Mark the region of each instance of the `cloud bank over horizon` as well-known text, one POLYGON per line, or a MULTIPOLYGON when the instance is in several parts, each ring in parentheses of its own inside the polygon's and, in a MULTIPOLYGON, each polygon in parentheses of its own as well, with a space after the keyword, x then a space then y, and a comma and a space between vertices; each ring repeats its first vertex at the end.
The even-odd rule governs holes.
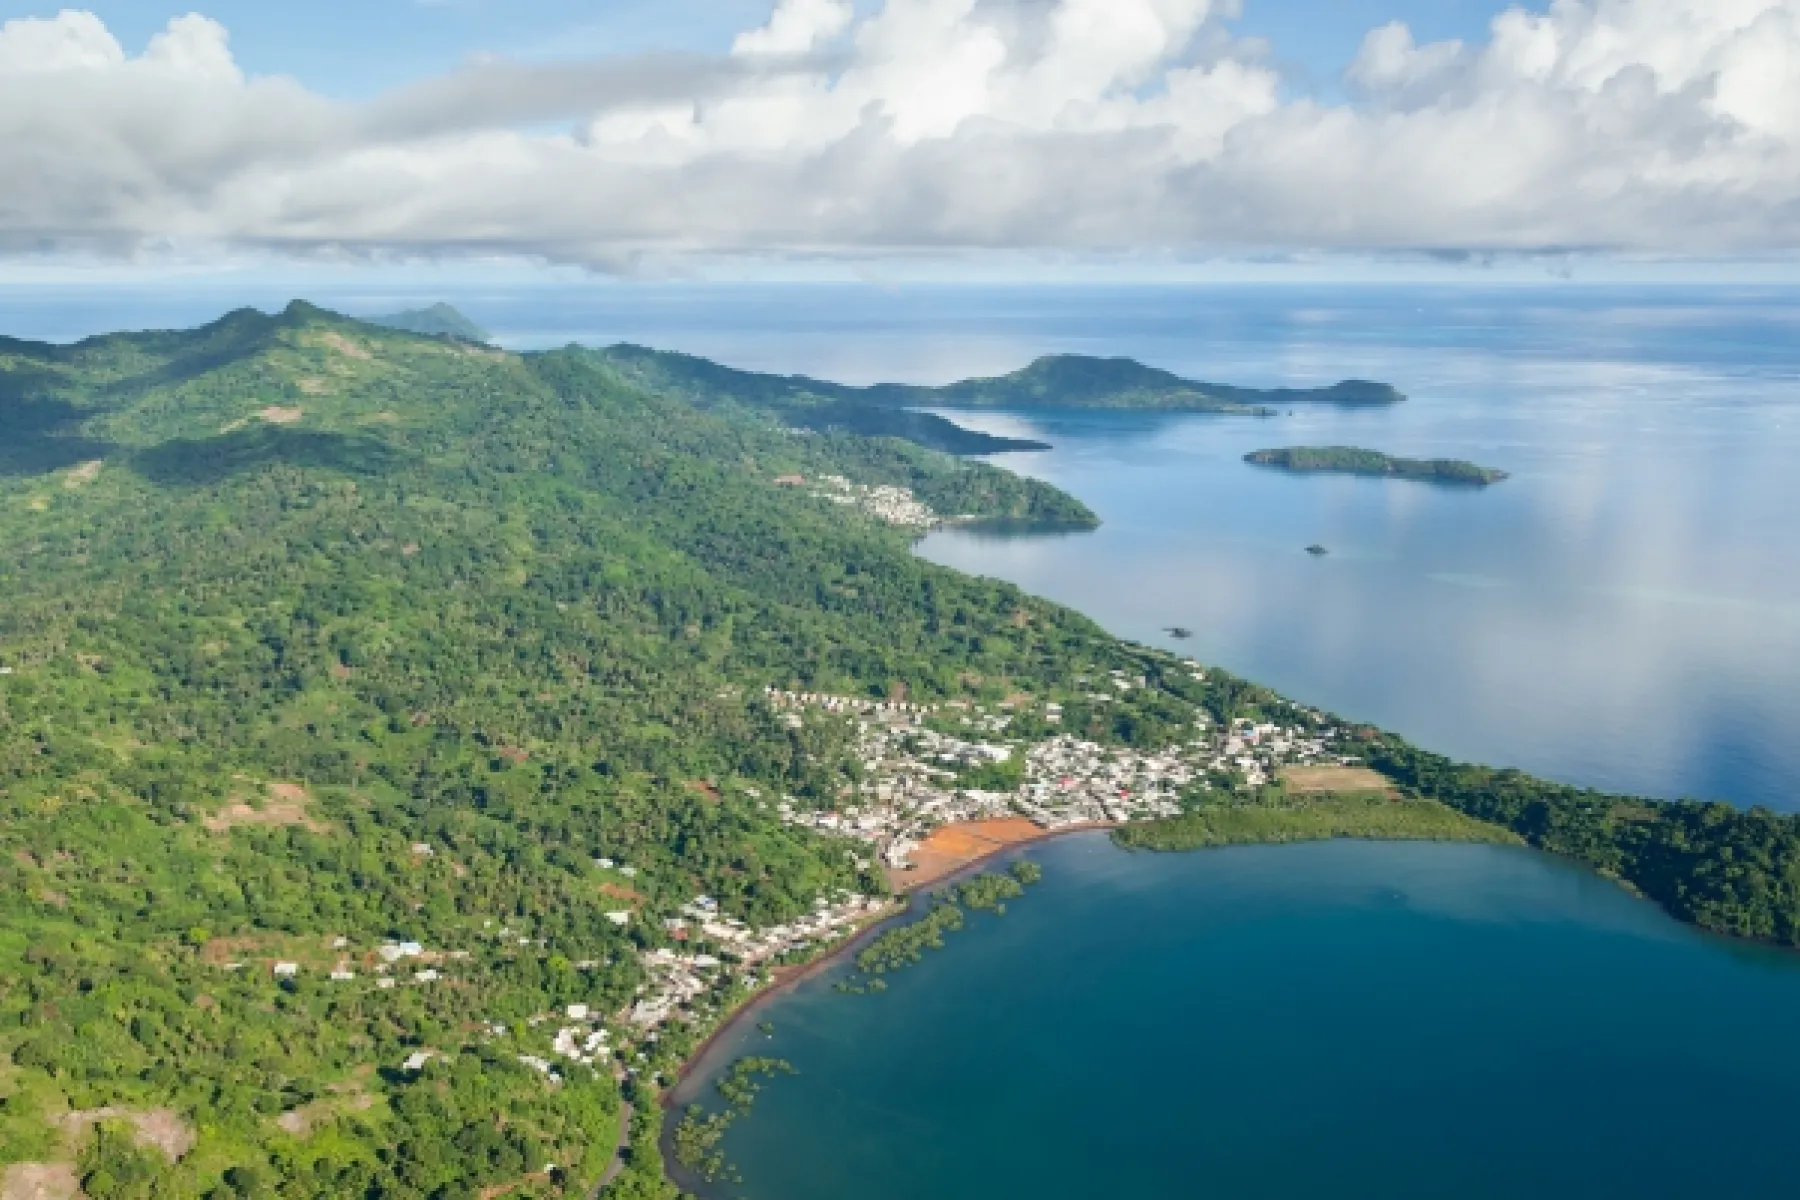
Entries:
POLYGON ((201 14, 179 16, 134 55, 91 13, 75 10, 0 24, 0 256, 131 258, 265 252, 303 257, 520 257, 611 270, 691 256, 874 258, 1002 252, 1193 257, 1317 254, 1527 255, 1576 251, 1677 257, 1773 257, 1800 251, 1800 0, 1558 0, 1543 14, 1515 7, 1495 16, 1485 41, 1420 44, 1399 22, 1369 31, 1335 104, 1288 94, 1268 48, 1233 37, 1236 0, 888 0, 859 12, 850 0, 778 0, 764 26, 741 31, 729 53, 536 63, 483 59, 361 103, 333 100, 288 77, 247 77, 233 57, 227 29, 201 14))

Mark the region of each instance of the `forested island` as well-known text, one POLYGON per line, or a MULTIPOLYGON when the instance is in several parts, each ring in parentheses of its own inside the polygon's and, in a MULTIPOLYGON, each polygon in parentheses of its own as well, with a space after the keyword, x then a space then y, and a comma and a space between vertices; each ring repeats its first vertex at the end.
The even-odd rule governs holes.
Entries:
MULTIPOLYGON (((381 1198, 586 1195, 667 1200, 657 1101, 693 1049, 781 964, 815 958, 886 908, 890 882, 859 842, 821 829, 859 799, 864 770, 854 719, 772 705, 771 689, 955 714, 1014 705, 1009 738, 1080 737, 1110 755, 1144 754, 1191 737, 1198 722, 1342 725, 1230 675, 1115 638, 1067 608, 915 558, 916 521, 938 515, 1092 522, 1081 502, 1048 486, 894 437, 806 427, 736 394, 651 381, 614 354, 573 348, 531 355, 369 325, 298 303, 273 316, 244 310, 195 331, 104 336, 63 347, 0 339, 0 1172, 104 1200, 249 1196, 381 1198), (1083 679, 1128 681, 1097 702, 1083 679)), ((1800 945, 1800 818, 1602 795, 1442 759, 1374 730, 1359 730, 1344 751, 1390 779, 1426 837, 1482 825, 1604 870, 1703 928, 1800 945)), ((1222 804, 1306 813, 1319 837, 1378 819, 1220 781, 1189 795, 1166 844, 1199 844, 1276 818, 1207 811, 1222 804)))
POLYGON ((1433 459, 1427 460, 1395 457, 1376 451, 1350 447, 1295 447, 1255 451, 1245 457, 1246 462, 1296 473, 1331 473, 1406 479, 1447 484, 1486 486, 1508 479, 1507 472, 1482 467, 1463 460, 1433 459))

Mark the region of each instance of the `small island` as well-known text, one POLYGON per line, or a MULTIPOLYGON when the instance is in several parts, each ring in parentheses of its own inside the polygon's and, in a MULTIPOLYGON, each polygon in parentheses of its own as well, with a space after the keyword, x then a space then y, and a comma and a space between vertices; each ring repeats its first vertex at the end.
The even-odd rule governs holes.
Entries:
POLYGON ((1395 457, 1376 451, 1349 447, 1295 447, 1256 451, 1246 456, 1245 461, 1297 473, 1335 473, 1397 478, 1457 485, 1487 486, 1508 479, 1507 472, 1482 467, 1463 460, 1437 459, 1414 459, 1395 457))

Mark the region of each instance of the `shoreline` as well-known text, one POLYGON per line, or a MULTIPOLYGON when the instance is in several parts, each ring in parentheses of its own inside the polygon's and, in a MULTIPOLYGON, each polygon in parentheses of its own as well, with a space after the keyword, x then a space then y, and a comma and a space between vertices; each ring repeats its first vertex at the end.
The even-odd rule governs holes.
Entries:
POLYGON ((674 1154, 672 1117, 684 1103, 677 1094, 698 1076, 700 1069, 725 1040, 764 1007, 841 962, 912 912, 915 898, 924 892, 961 882, 1007 854, 1066 837, 1112 831, 1120 826, 1116 823, 1085 823, 1041 830, 1038 836, 996 847, 936 878, 917 881, 897 891, 893 900, 902 907, 875 916, 840 943, 808 962, 774 970, 776 977, 773 983, 749 996, 733 1009, 681 1064, 673 1081, 657 1097, 656 1106, 662 1115, 658 1139, 667 1177, 692 1196, 705 1197, 707 1184, 681 1166, 674 1154))
POLYGON ((1064 837, 1087 833, 1110 832, 1119 827, 1116 823, 1085 823, 1041 830, 1038 836, 996 847, 942 875, 914 882, 896 891, 894 902, 901 905, 870 918, 847 938, 808 962, 775 968, 775 981, 742 1000, 683 1062, 670 1086, 659 1096, 659 1105, 666 1111, 674 1109, 676 1092, 694 1076, 696 1070, 727 1035, 733 1032, 757 1010, 838 963, 911 912, 914 898, 923 892, 961 882, 1007 854, 1064 837))
MULTIPOLYGON (((1005 840, 990 838, 978 832, 973 835, 991 843, 990 847, 947 868, 909 880, 891 871, 886 874, 896 895, 910 895, 964 878, 971 869, 982 866, 1012 850, 1039 844, 1058 837, 1083 832, 1109 831, 1122 827, 1116 822, 1086 822, 1050 828, 1037 827, 1029 835, 1005 840)), ((931 835, 947 831, 972 832, 981 830, 995 823, 992 819, 945 825, 931 835)), ((925 850, 928 843, 920 845, 920 850, 925 850)))

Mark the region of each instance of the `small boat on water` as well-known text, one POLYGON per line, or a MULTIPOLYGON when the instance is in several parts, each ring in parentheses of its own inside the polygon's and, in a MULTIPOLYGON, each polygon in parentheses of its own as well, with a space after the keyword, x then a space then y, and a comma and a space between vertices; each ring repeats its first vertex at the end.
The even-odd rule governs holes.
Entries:
POLYGON ((1171 636, 1178 639, 1187 639, 1193 636, 1192 630, 1182 627, 1167 627, 1166 632, 1171 636))

